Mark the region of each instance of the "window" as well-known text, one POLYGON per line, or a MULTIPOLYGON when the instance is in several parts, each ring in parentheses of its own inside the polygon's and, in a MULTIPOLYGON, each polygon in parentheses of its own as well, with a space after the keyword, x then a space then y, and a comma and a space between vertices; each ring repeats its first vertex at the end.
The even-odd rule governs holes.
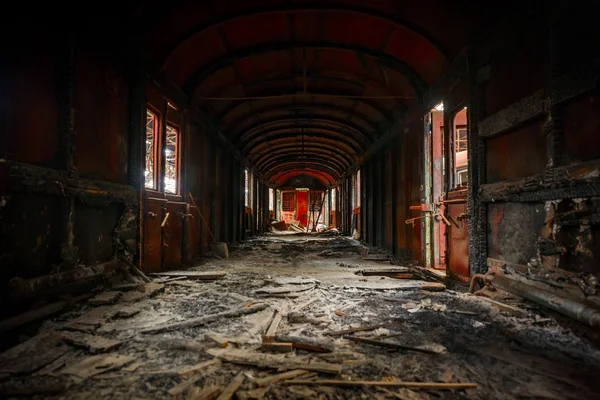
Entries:
POLYGON ((295 193, 293 192, 286 192, 282 193, 282 211, 287 212, 291 212, 295 210, 295 193))
POLYGON ((352 209, 360 207, 360 171, 359 169, 353 177, 352 182, 353 190, 352 209))
POLYGON ((457 153, 458 152, 467 151, 467 131, 466 127, 457 128, 456 133, 455 144, 457 153))
POLYGON ((156 189, 157 180, 156 173, 156 146, 157 142, 156 139, 158 131, 158 119, 156 114, 147 109, 146 116, 146 139, 145 146, 146 144, 145 167, 145 187, 151 189, 156 189))
POLYGON ((179 131, 173 126, 167 124, 165 155, 164 189, 166 193, 177 194, 178 192, 178 153, 179 131))
POLYGON ((331 211, 336 211, 336 190, 337 189, 333 188, 331 190, 331 211))
POLYGON ((245 194, 245 205, 246 207, 250 207, 250 183, 249 174, 247 169, 245 169, 244 174, 245 184, 244 182, 245 194))
POLYGON ((269 211, 273 211, 275 210, 274 201, 274 189, 270 188, 269 189, 269 211))

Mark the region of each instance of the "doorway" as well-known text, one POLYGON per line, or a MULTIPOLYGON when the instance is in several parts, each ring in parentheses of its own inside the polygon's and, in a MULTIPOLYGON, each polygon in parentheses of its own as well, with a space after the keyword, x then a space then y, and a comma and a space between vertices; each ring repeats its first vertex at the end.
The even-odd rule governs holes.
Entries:
POLYGON ((465 106, 450 112, 444 110, 444 104, 440 103, 425 115, 424 156, 424 181, 422 199, 422 204, 411 206, 411 210, 420 210, 422 215, 416 218, 421 219, 422 257, 424 265, 440 275, 448 275, 460 281, 468 281, 470 276, 468 265, 468 240, 466 206, 468 175, 468 137, 467 110, 465 106))

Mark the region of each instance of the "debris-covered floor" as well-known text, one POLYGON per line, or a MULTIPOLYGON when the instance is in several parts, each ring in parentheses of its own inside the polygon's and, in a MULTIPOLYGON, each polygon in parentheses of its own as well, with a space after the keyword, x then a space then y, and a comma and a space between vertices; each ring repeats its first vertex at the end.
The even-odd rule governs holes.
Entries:
POLYGON ((2 396, 23 394, 72 399, 159 399, 170 398, 205 399, 294 399, 299 398, 332 399, 587 399, 598 398, 600 353, 540 310, 524 304, 517 305, 523 316, 508 315, 479 297, 466 294, 462 287, 442 288, 440 283, 428 282, 419 270, 391 265, 385 257, 351 239, 325 235, 269 235, 230 247, 230 259, 210 259, 178 276, 175 272, 153 277, 155 282, 114 288, 43 324, 39 334, 2 354, 2 396), (384 270, 384 276, 369 274, 384 270))

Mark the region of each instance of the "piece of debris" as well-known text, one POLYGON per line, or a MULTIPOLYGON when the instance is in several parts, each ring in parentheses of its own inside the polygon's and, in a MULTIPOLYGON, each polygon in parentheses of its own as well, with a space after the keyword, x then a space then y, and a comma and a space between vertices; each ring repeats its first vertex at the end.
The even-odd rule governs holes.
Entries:
POLYGON ((178 396, 186 392, 197 382, 198 378, 192 378, 194 377, 184 380, 175 386, 168 390, 168 393, 172 396, 178 396))
POLYGON ((440 354, 446 351, 445 347, 438 345, 435 348, 430 345, 420 346, 414 347, 395 343, 376 340, 351 336, 344 336, 345 339, 350 340, 356 342, 368 344, 376 346, 389 348, 399 350, 405 350, 425 353, 432 354, 440 354))
POLYGON ((205 361, 192 366, 182 368, 177 372, 181 376, 189 376, 203 369, 220 364, 220 360, 216 359, 210 359, 212 360, 205 361))
POLYGON ((402 308, 406 309, 409 313, 413 313, 417 312, 421 310, 427 309, 435 311, 444 312, 447 310, 447 305, 441 304, 433 303, 430 298, 427 298, 422 300, 418 303, 409 302, 401 305, 402 308))
POLYGON ((67 352, 60 357, 45 366, 41 369, 37 371, 31 375, 36 376, 49 375, 61 368, 68 362, 74 359, 82 354, 83 350, 73 349, 67 352))
POLYGON ((282 381, 291 379, 299 377, 305 375, 310 371, 298 369, 300 370, 294 370, 279 374, 259 379, 258 378, 255 382, 259 387, 263 387, 272 384, 282 381))
POLYGON ((326 317, 322 317, 318 318, 310 316, 297 312, 292 312, 288 314, 287 319, 290 323, 308 323, 314 325, 325 325, 331 323, 331 319, 326 317))
POLYGON ((188 396, 188 400, 212 400, 216 398, 223 389, 221 385, 208 385, 201 390, 197 387, 192 388, 188 396))
POLYGON ((88 300, 88 304, 96 306, 111 304, 113 304, 118 300, 121 295, 121 292, 115 291, 105 291, 88 300))
POLYGON ((260 303, 247 308, 244 307, 207 316, 189 319, 184 321, 149 328, 141 330, 141 333, 155 333, 179 329, 189 328, 202 325, 211 322, 226 318, 231 318, 243 315, 250 314, 266 309, 269 305, 265 303, 260 303))
POLYGON ((474 298, 480 299, 494 306, 504 312, 508 313, 513 316, 523 318, 528 316, 528 312, 519 308, 511 306, 507 304, 499 302, 483 296, 474 296, 474 298))
POLYGON ((95 355, 73 360, 73 362, 69 362, 66 367, 59 372, 60 374, 75 375, 84 379, 100 374, 118 369, 135 360, 135 357, 134 357, 114 353, 112 354, 95 355))
POLYGON ((372 331, 383 327, 387 327, 400 324, 402 322, 392 322, 388 323, 381 324, 375 325, 352 328, 340 331, 336 331, 324 332, 323 335, 334 336, 341 336, 357 332, 372 331))
POLYGON ((335 311, 335 313, 334 311, 335 315, 342 317, 346 316, 344 315, 346 314, 342 311, 335 311))
POLYGON ((281 286, 275 287, 267 287, 256 290, 255 294, 260 295, 266 296, 273 295, 281 295, 286 294, 284 295, 296 294, 300 292, 303 292, 314 289, 316 287, 313 283, 308 285, 281 286))
POLYGON ((301 386, 291 386, 288 390, 297 396, 300 396, 300 398, 308 399, 313 398, 317 398, 319 394, 315 391, 307 387, 301 386))
POLYGON ((379 381, 327 380, 289 380, 282 383, 290 385, 307 385, 316 386, 321 385, 328 386, 351 387, 357 387, 374 386, 408 388, 431 389, 473 389, 477 388, 477 384, 473 383, 447 383, 425 382, 379 381))
POLYGON ((220 347, 223 348, 227 347, 229 343, 227 339, 224 338, 218 334, 213 332, 205 334, 205 339, 209 341, 210 341, 220 347))
POLYGON ((183 277, 192 280, 214 280, 221 279, 228 274, 221 272, 205 272, 183 271, 170 271, 166 272, 152 273, 149 275, 158 277, 179 278, 183 277))
POLYGON ((253 365, 259 367, 266 368, 287 370, 302 369, 319 372, 333 374, 339 374, 343 368, 339 365, 321 362, 311 362, 311 358, 299 356, 292 358, 282 358, 283 355, 275 355, 260 353, 239 349, 233 349, 226 351, 222 351, 225 349, 210 349, 206 352, 224 361, 242 365, 253 365))
POLYGON ((62 340, 75 346, 83 348, 94 354, 113 350, 120 346, 122 342, 100 336, 74 332, 63 332, 61 335, 62 340))
POLYGON ((293 348, 322 353, 329 353, 334 351, 335 347, 333 341, 325 338, 318 339, 317 338, 290 336, 279 335, 275 337, 275 341, 282 342, 292 343, 293 348))
POLYGON ((262 338, 263 343, 268 343, 273 342, 277 330, 282 320, 284 315, 287 311, 289 307, 287 302, 282 305, 281 309, 277 310, 265 334, 262 338))
POLYGON ((420 287, 420 289, 424 291, 435 292, 439 292, 444 291, 446 290, 446 286, 444 284, 437 282, 427 282, 420 287))
POLYGON ((313 298, 302 304, 292 307, 291 312, 296 313, 307 307, 313 303, 319 300, 317 297, 313 297, 313 298))
POLYGON ((230 383, 223 391, 217 399, 218 400, 228 400, 232 398, 237 390, 242 384, 245 378, 245 376, 243 372, 239 372, 236 376, 230 383))
POLYGON ((261 346, 261 350, 266 351, 277 353, 287 353, 292 352, 294 348, 292 343, 286 342, 263 342, 261 346))
POLYGON ((270 388, 270 386, 266 386, 268 387, 262 387, 245 392, 245 398, 249 399, 250 400, 259 400, 263 399, 266 395, 270 388))
POLYGON ((143 292, 138 290, 134 291, 130 291, 123 293, 119 300, 120 303, 135 302, 147 297, 152 297, 154 296, 163 290, 165 286, 163 284, 155 283, 145 283, 143 292))

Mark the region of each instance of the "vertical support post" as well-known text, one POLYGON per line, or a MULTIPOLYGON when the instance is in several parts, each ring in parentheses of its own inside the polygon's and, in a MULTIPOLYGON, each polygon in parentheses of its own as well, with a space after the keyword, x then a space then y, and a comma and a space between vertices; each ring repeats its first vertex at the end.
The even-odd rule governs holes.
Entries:
POLYGON ((469 266, 471 275, 485 271, 487 267, 487 205, 478 198, 477 194, 481 185, 485 183, 486 177, 485 142, 478 132, 478 125, 484 114, 484 96, 482 84, 477 82, 477 63, 475 47, 471 45, 468 50, 468 73, 469 101, 467 114, 468 120, 468 150, 469 180, 467 194, 468 238, 469 266))
MULTIPOLYGON (((566 164, 566 159, 564 141, 564 130, 562 106, 550 104, 552 99, 548 98, 547 103, 547 119, 542 128, 544 134, 546 139, 547 157, 547 168, 559 167, 566 164)), ((550 66, 550 72, 548 92, 552 94, 553 88, 553 81, 565 73, 562 45, 561 23, 559 13, 551 10, 552 14, 549 18, 549 44, 548 55, 550 66)))

